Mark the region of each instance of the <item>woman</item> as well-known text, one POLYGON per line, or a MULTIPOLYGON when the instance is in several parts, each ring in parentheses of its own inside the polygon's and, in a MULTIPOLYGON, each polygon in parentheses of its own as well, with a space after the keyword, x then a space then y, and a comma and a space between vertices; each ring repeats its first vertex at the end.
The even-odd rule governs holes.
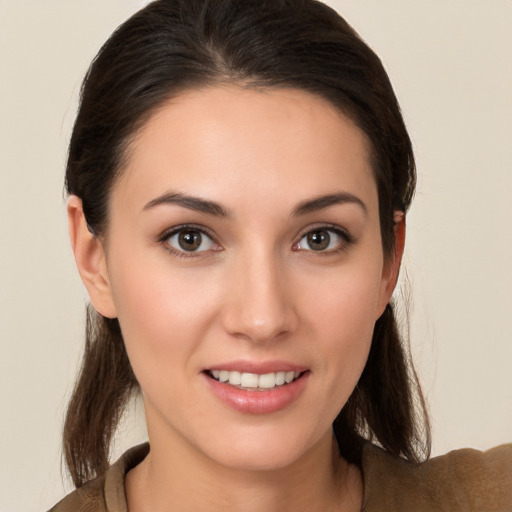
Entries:
POLYGON ((405 216, 414 191, 415 172, 412 148, 392 88, 379 60, 342 19, 323 4, 311 1, 157 0, 120 27, 99 52, 86 78, 70 146, 66 180, 71 241, 79 270, 91 300, 83 368, 68 410, 64 436, 66 460, 77 489, 52 510, 275 510, 455 510, 465 502, 472 510, 505 510, 510 504, 511 448, 504 447, 485 454, 465 451, 418 465, 429 453, 428 420, 414 373, 400 340, 390 299, 396 283, 405 239, 405 216), (130 451, 108 470, 110 440, 127 399, 140 388, 144 402, 150 443, 130 451), (445 475, 456 470, 458 481, 445 475))

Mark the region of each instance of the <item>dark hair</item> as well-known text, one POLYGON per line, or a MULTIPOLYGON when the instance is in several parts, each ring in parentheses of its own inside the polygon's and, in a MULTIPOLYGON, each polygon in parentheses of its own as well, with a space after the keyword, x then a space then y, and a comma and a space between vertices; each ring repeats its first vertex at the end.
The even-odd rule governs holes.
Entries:
MULTIPOLYGON (((81 197, 87 223, 93 235, 102 236, 107 228, 110 191, 123 166, 132 138, 159 106, 184 90, 222 83, 235 83, 245 87, 287 87, 300 89, 323 97, 345 114, 365 133, 370 143, 372 164, 377 184, 383 251, 390 258, 394 249, 394 210, 407 211, 415 188, 415 167, 412 147, 391 84, 379 59, 350 26, 332 9, 315 0, 158 0, 145 7, 118 28, 100 50, 83 81, 80 106, 71 138, 66 174, 67 192, 81 197)), ((408 354, 408 347, 400 340, 392 305, 388 306, 376 323, 369 358, 356 388, 334 422, 334 428, 342 455, 351 462, 359 463, 364 439, 374 440, 395 455, 415 460, 428 455, 430 447, 429 425, 422 394, 408 354)), ((90 308, 87 319, 86 347, 80 374, 69 406, 64 429, 64 450, 66 462, 76 487, 106 470, 112 437, 124 407, 138 386, 126 353, 118 320, 103 318, 90 308)))

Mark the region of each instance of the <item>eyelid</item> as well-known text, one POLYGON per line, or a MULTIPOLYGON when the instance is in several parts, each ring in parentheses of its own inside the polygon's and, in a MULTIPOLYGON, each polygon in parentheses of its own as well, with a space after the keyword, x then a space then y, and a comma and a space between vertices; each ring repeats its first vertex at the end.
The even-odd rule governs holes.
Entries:
POLYGON ((194 230, 200 232, 215 241, 215 237, 211 231, 207 228, 201 225, 190 223, 185 223, 168 228, 163 231, 157 238, 158 242, 163 242, 171 236, 181 231, 190 230, 194 230))
POLYGON ((314 223, 301 230, 297 236, 299 240, 309 233, 315 231, 321 230, 332 231, 349 240, 356 241, 355 237, 349 232, 349 230, 337 224, 329 223, 314 223))

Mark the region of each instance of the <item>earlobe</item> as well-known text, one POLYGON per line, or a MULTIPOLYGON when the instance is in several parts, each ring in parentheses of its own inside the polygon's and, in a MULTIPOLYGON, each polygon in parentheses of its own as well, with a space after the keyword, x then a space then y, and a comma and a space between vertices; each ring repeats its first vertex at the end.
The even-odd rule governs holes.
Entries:
POLYGON ((67 203, 68 225, 70 240, 76 263, 82 280, 87 289, 92 305, 97 312, 106 317, 113 318, 117 316, 108 275, 104 248, 100 239, 92 234, 87 225, 83 211, 81 199, 71 194, 67 203))
POLYGON ((405 213, 401 211, 394 211, 394 218, 395 249, 393 253, 384 264, 379 301, 379 309, 377 318, 381 316, 390 300, 397 283, 400 267, 405 245, 406 226, 405 213))

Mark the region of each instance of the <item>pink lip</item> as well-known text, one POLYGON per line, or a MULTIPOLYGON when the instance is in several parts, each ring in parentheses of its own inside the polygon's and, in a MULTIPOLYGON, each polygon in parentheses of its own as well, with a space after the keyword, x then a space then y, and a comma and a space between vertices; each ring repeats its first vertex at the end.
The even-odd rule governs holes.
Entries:
MULTIPOLYGON (((263 391, 248 391, 234 387, 226 383, 222 383, 210 377, 206 371, 202 373, 211 391, 223 402, 231 408, 243 413, 256 414, 265 414, 275 412, 283 409, 290 405, 298 398, 305 388, 309 379, 310 372, 306 371, 297 379, 291 383, 263 391)), ((259 370, 252 373, 270 373, 271 371, 263 370, 259 370)), ((228 366, 231 370, 240 371, 232 366, 228 366)), ((244 365, 244 371, 248 372, 247 367, 244 365)), ((284 371, 282 365, 280 370, 284 371)), ((216 366, 215 369, 221 369, 216 366)))

